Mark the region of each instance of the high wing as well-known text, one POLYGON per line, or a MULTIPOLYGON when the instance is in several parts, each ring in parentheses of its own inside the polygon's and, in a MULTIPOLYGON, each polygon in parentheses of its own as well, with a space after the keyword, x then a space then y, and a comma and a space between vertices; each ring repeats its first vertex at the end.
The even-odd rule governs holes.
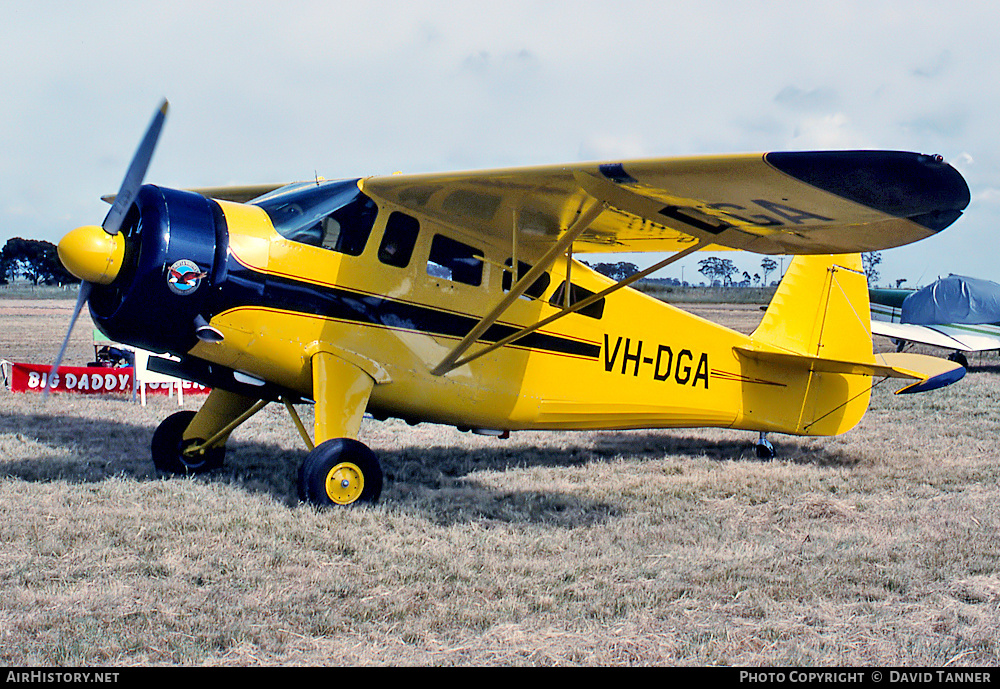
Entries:
POLYGON ((895 340, 928 345, 948 349, 967 352, 988 351, 1000 349, 1000 328, 993 326, 938 325, 930 326, 887 322, 872 318, 871 326, 873 333, 895 340), (979 332, 990 327, 994 332, 979 332))
POLYGON ((231 186, 191 189, 195 192, 212 199, 244 203, 284 186, 284 184, 263 184, 259 185, 231 186))
POLYGON ((970 201, 969 189, 960 174, 938 156, 892 151, 830 151, 753 154, 578 164, 450 173, 400 174, 363 178, 361 188, 370 197, 455 228, 543 252, 558 242, 580 215, 588 215, 589 225, 574 239, 574 252, 670 252, 690 248, 697 244, 769 254, 815 254, 866 252, 891 248, 931 236, 956 221, 970 201))
MULTIPOLYGON (((259 185, 229 186, 198 188, 188 190, 201 194, 209 198, 240 203, 245 203, 262 195, 286 185, 282 184, 261 184, 259 185)), ((111 203, 115 200, 117 194, 109 194, 101 197, 104 202, 111 203)))

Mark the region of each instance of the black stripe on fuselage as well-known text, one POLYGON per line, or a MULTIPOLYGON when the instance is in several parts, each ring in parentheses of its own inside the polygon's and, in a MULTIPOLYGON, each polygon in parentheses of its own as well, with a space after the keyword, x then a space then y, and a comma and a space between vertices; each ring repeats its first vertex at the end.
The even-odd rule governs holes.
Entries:
MULTIPOLYGON (((230 265, 228 280, 216 313, 244 306, 270 308, 372 326, 419 332, 429 335, 462 338, 480 321, 475 317, 356 291, 345 288, 311 283, 284 276, 258 272, 234 261, 230 265)), ((600 345, 535 331, 515 341, 514 346, 558 354, 597 359, 600 354, 600 345)), ((491 343, 506 338, 521 329, 515 326, 496 323, 487 329, 479 341, 491 343)))

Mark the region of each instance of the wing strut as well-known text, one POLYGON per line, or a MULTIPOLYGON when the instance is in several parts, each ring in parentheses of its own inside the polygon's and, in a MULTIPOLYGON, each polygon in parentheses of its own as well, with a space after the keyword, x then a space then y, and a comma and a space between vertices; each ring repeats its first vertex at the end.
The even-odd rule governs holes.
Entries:
MULTIPOLYGON (((595 202, 580 213, 573 223, 555 245, 546 253, 544 257, 513 285, 508 293, 465 337, 430 373, 440 376, 456 368, 455 362, 527 289, 555 260, 559 255, 565 252, 575 239, 587 229, 607 206, 602 202, 595 202)), ((517 263, 512 261, 512 274, 518 274, 517 263)), ((515 235, 518 228, 514 227, 515 235)))
MULTIPOLYGON (((505 299, 486 316, 480 322, 466 337, 431 373, 435 375, 443 375, 501 347, 505 346, 569 314, 580 310, 616 291, 659 270, 664 267, 708 246, 708 242, 700 240, 689 247, 584 299, 564 307, 558 312, 530 326, 525 327, 505 338, 483 348, 464 358, 459 358, 478 338, 489 327, 494 323, 513 300, 505 299)), ((532 283, 535 276, 530 272, 512 288, 511 293, 516 298, 532 283), (520 291, 514 292, 520 286, 520 291)), ((557 257, 546 255, 545 259, 533 268, 546 269, 557 257)))

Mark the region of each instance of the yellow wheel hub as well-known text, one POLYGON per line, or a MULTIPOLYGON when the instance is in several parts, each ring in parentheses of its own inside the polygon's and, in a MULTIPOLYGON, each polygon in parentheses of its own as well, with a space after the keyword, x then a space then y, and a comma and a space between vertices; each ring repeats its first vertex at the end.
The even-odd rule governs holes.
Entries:
POLYGON ((327 475, 325 485, 327 495, 334 503, 342 505, 351 504, 359 498, 364 488, 364 475, 356 464, 349 462, 343 462, 331 468, 327 475))

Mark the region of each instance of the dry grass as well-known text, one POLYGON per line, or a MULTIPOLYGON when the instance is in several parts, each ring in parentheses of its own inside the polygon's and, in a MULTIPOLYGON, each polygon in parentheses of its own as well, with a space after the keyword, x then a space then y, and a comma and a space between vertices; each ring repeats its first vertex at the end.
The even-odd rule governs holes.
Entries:
MULTIPOLYGON (((148 460, 148 444, 156 424, 177 406, 161 398, 144 407, 116 398, 88 399, 0 393, 0 663, 11 665, 914 665, 996 665, 1000 659, 1000 511, 996 501, 1000 367, 991 357, 956 386, 924 395, 894 397, 889 383, 876 389, 871 412, 855 431, 834 439, 775 438, 781 459, 764 463, 753 458, 751 434, 718 430, 612 433, 518 433, 505 442, 435 426, 366 422, 362 436, 381 456, 388 480, 382 500, 375 508, 320 512, 296 502, 295 474, 305 451, 282 411, 274 404, 235 433, 226 465, 218 474, 195 479, 159 478, 148 460)), ((1 357, 39 361, 55 354, 72 302, 0 302, 5 331, 1 357)), ((753 306, 698 305, 691 310, 742 329, 751 329, 761 313, 753 306)), ((83 362, 92 352, 86 323, 75 338, 68 361, 83 362)))

